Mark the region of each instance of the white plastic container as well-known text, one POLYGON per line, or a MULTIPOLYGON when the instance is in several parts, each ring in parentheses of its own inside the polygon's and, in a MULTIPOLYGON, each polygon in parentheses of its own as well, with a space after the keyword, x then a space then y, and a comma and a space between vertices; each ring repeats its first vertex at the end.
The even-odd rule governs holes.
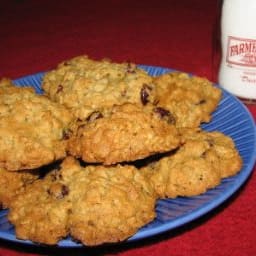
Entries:
POLYGON ((222 54, 219 72, 219 84, 228 91, 241 98, 250 102, 256 102, 256 0, 224 0, 223 3, 221 17, 221 42, 222 54))

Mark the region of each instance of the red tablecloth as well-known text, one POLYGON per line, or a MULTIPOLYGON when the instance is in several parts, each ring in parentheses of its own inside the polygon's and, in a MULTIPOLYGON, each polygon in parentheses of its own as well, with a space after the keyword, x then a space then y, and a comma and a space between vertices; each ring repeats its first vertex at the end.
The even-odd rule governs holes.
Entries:
MULTIPOLYGON (((124 61, 129 60, 135 63, 169 67, 207 77, 212 80, 215 76, 212 66, 212 37, 213 29, 216 19, 216 9, 218 0, 172 0, 168 1, 134 0, 85 1, 81 0, 65 1, 39 0, 35 1, 29 0, 1 0, 0 5, 0 77, 5 76, 15 78, 52 68, 60 61, 77 55, 86 54, 95 59, 107 57, 116 61, 124 61)), ((28 247, 0 240, 0 255, 36 255, 40 254, 55 255, 100 255, 104 254, 125 256, 136 255, 144 256, 155 255, 189 255, 206 256, 215 255, 249 256, 256 255, 256 213, 255 209, 256 168, 246 184, 230 199, 215 210, 195 221, 175 230, 153 238, 130 244, 105 248, 83 249, 72 249, 58 250, 32 246, 28 247)), ((256 106, 248 106, 255 119, 256 119, 256 106)))

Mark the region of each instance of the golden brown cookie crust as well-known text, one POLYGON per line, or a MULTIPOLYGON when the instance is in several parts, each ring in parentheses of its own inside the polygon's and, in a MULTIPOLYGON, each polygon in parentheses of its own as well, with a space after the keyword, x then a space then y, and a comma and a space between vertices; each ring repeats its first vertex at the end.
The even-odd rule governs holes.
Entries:
POLYGON ((195 132, 189 129, 186 129, 181 131, 181 140, 186 141, 204 141, 210 144, 210 148, 207 152, 207 157, 217 158, 217 160, 213 162, 218 164, 218 168, 220 171, 221 177, 224 178, 232 176, 239 172, 243 165, 243 161, 238 151, 232 138, 222 133, 217 131, 209 132, 203 130, 195 132))
POLYGON ((65 157, 66 143, 64 136, 65 130, 74 118, 65 107, 51 101, 44 96, 35 94, 34 90, 28 87, 24 88, 14 86, 10 80, 4 79, 0 83, 0 116, 1 120, 0 133, 0 167, 10 170, 33 169, 65 157))
POLYGON ((72 138, 70 140, 68 144, 69 153, 77 157, 81 157, 86 162, 92 162, 101 163, 107 165, 141 159, 154 154, 169 151, 179 146, 179 135, 174 125, 170 123, 173 120, 169 119, 168 113, 163 109, 142 107, 134 105, 128 103, 120 106, 115 106, 109 114, 105 116, 101 116, 90 122, 85 123, 79 126, 76 135, 72 138))
POLYGON ((86 245, 96 245, 121 241, 133 235, 141 227, 154 219, 155 215, 155 208, 156 195, 153 189, 142 174, 134 166, 123 166, 119 165, 110 167, 94 166, 81 167, 73 158, 69 157, 63 162, 60 170, 55 170, 50 173, 43 179, 37 181, 30 186, 12 203, 8 217, 11 222, 15 227, 16 235, 19 239, 28 239, 35 242, 46 244, 56 244, 60 239, 65 237, 69 234, 76 240, 80 241, 86 245))
POLYGON ((175 118, 177 127, 187 127, 192 128, 197 127, 203 122, 209 122, 211 119, 211 114, 216 108, 221 98, 221 90, 218 88, 213 86, 213 84, 207 80, 207 79, 195 76, 190 77, 188 74, 179 72, 172 72, 174 73, 169 73, 158 76, 155 78, 154 82, 156 86, 156 93, 157 97, 158 105, 169 110, 175 118))
POLYGON ((193 196, 201 194, 214 187, 220 184, 221 177, 219 172, 212 163, 210 159, 205 158, 205 153, 209 147, 208 143, 200 142, 188 142, 180 147, 177 152, 161 159, 157 162, 151 164, 142 170, 152 183, 160 198, 174 198, 180 196, 193 196))
POLYGON ((182 145, 175 153, 165 157, 154 163, 152 163, 148 166, 143 168, 143 171, 148 178, 152 183, 158 194, 162 198, 174 198, 178 196, 193 196, 205 193, 208 189, 216 187, 221 181, 221 179, 234 175, 239 172, 242 166, 242 160, 231 139, 220 132, 208 132, 200 131, 200 129, 181 129, 182 137, 182 145))
POLYGON ((116 104, 120 105, 127 102, 138 104, 145 105, 149 102, 153 103, 155 99, 155 91, 152 77, 147 74, 144 70, 137 68, 135 64, 131 63, 115 63, 105 59, 97 61, 91 59, 86 56, 79 56, 63 62, 58 65, 56 69, 50 71, 43 77, 42 86, 45 92, 51 99, 64 105, 70 109, 78 119, 84 120, 92 113, 96 111, 103 111, 111 107, 116 104))
POLYGON ((141 173, 135 168, 131 166, 127 166, 105 167, 100 166, 91 169, 87 181, 83 180, 83 177, 79 178, 78 184, 87 188, 81 199, 75 202, 73 206, 73 213, 70 218, 70 223, 71 235, 86 245, 98 245, 104 243, 108 243, 119 242, 124 240, 136 233, 138 229, 153 220, 155 216, 155 204, 156 196, 154 191, 141 173))
POLYGON ((7 169, 0 168, 0 202, 1 208, 8 208, 13 200, 24 190, 26 186, 34 182, 39 176, 39 172, 34 170, 32 171, 26 171, 12 172, 5 170, 7 169))

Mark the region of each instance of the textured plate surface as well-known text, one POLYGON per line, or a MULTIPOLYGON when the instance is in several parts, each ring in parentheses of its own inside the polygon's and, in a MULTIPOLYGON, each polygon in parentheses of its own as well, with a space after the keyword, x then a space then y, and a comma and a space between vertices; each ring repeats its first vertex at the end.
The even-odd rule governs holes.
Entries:
MULTIPOLYGON (((146 238, 167 231, 185 224, 207 213, 219 205, 223 202, 239 189, 249 176, 252 171, 254 163, 256 159, 256 131, 253 119, 244 105, 234 97, 227 92, 223 90, 223 97, 217 109, 213 114, 213 118, 211 122, 202 126, 205 130, 212 131, 217 130, 227 135, 232 137, 243 159, 243 169, 235 176, 230 178, 224 179, 220 185, 204 194, 196 197, 171 199, 159 200, 156 207, 157 217, 153 222, 140 229, 134 236, 127 240, 127 242, 146 238)), ((18 240, 15 236, 15 231, 12 225, 8 222, 7 217, 8 210, 2 210, 0 213, 0 238, 13 241, 20 243, 33 244, 29 241, 18 240)), ((18 86, 33 85, 38 93, 42 92, 40 88, 41 80, 43 73, 37 73, 37 74, 24 77, 14 81, 18 86)), ((165 68, 143 65, 139 65, 151 75, 159 75, 173 70, 165 68)), ((78 247, 83 245, 74 242, 68 237, 57 244, 61 247, 78 247)))

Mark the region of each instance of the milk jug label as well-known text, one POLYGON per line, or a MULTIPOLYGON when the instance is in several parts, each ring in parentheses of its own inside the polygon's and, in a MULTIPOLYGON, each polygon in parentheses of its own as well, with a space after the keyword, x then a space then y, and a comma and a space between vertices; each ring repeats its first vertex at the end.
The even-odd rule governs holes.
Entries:
POLYGON ((252 39, 248 39, 230 36, 228 38, 227 51, 226 60, 228 64, 249 67, 256 67, 256 40, 252 39))

